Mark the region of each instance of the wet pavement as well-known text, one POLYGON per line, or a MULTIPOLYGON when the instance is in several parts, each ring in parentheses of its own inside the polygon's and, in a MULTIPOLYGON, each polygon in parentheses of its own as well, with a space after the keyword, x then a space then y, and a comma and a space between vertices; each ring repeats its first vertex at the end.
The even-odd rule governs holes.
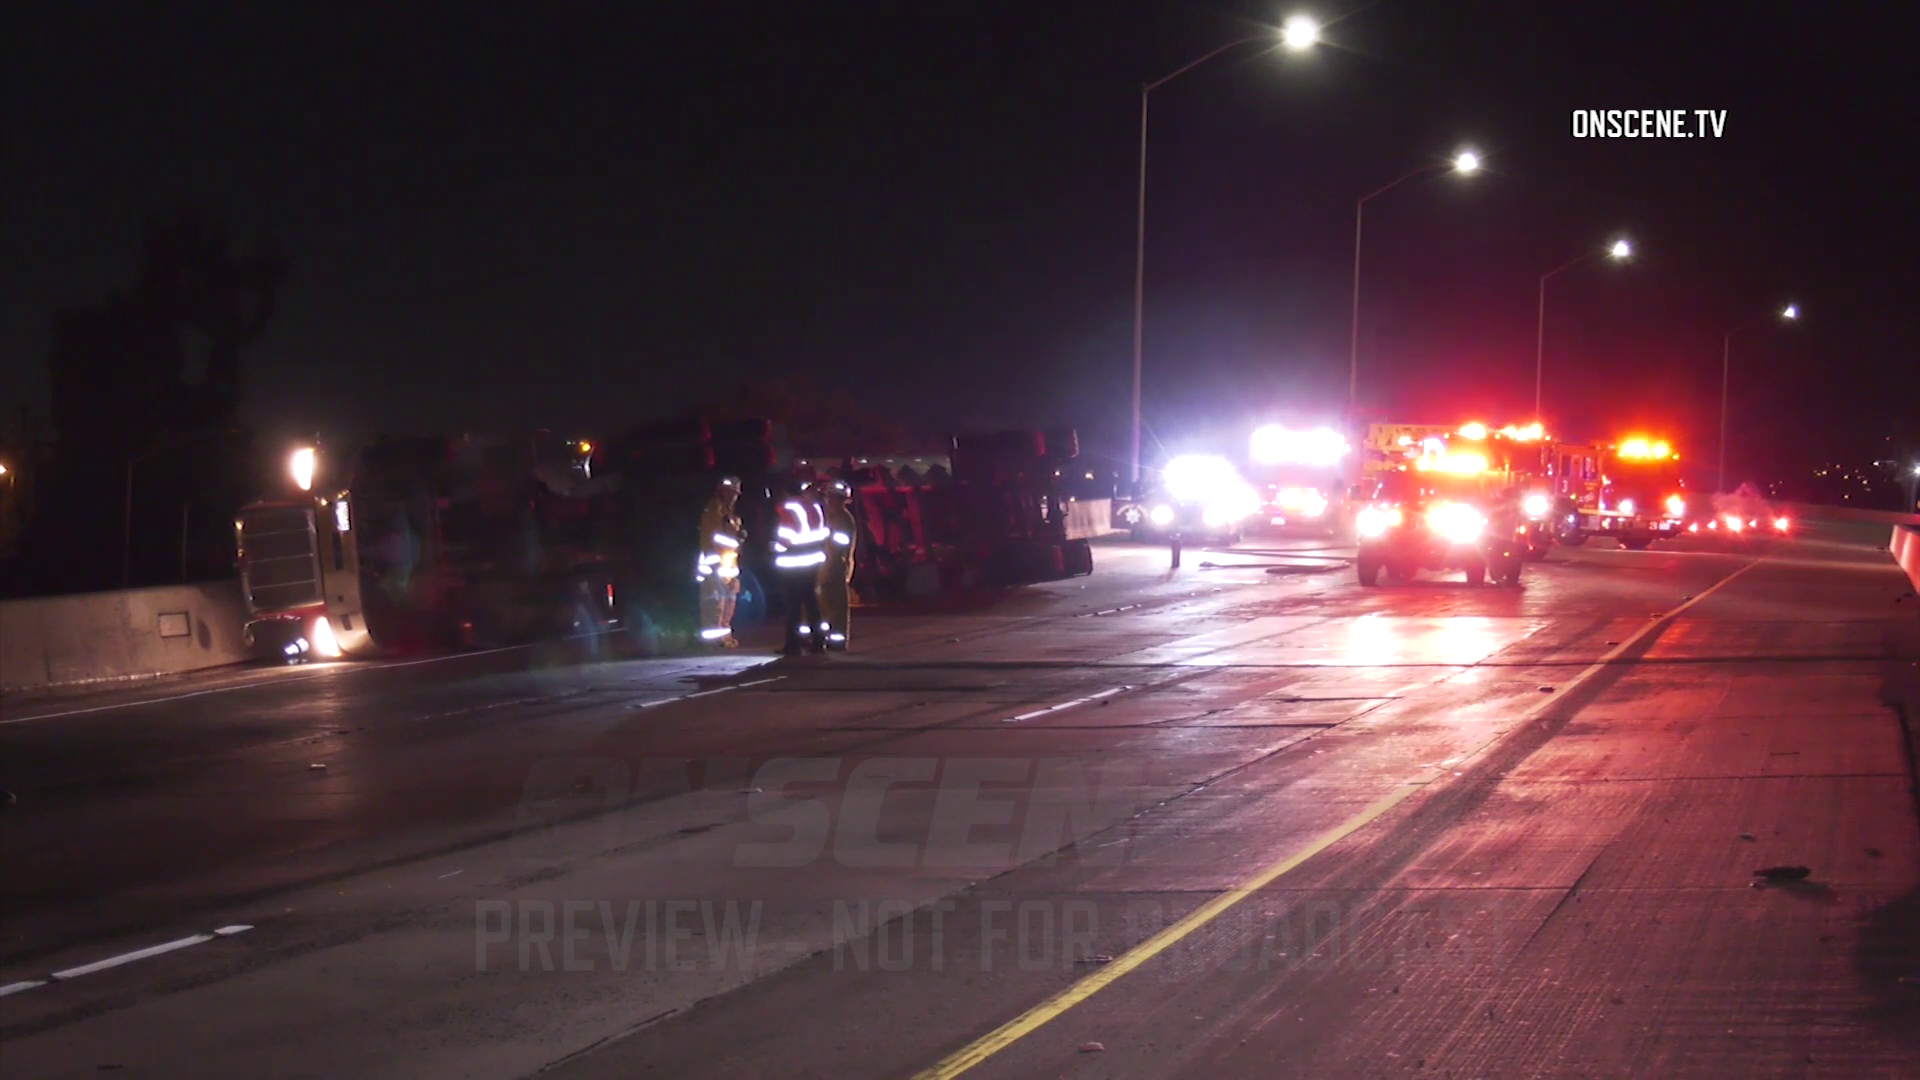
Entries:
POLYGON ((620 660, 599 640, 428 660, 224 672, 113 692, 0 702, 0 762, 22 802, 0 817, 9 870, 0 935, 0 1056, 9 1075, 525 1076, 549 1067, 560 1076, 1910 1076, 1920 1074, 1920 848, 1906 720, 1920 714, 1920 611, 1873 527, 1833 525, 1781 544, 1559 549, 1515 591, 1432 578, 1404 588, 1362 588, 1328 541, 1252 539, 1233 552, 1187 551, 1177 572, 1163 550, 1101 544, 1094 577, 890 611, 856 610, 853 653, 776 663, 762 649, 692 659, 620 660), (1770 866, 1806 866, 1800 880, 1755 879, 1770 866))

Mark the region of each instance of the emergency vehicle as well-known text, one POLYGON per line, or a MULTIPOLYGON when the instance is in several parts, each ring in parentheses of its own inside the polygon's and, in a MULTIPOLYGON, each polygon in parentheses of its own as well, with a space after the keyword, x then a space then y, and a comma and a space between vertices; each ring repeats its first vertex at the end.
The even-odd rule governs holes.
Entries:
POLYGON ((1375 586, 1384 571, 1390 582, 1408 582, 1420 571, 1461 570, 1469 584, 1479 584, 1489 578, 1503 585, 1518 586, 1525 556, 1524 523, 1505 470, 1493 468, 1485 451, 1447 446, 1445 437, 1428 435, 1419 449, 1407 455, 1399 468, 1381 472, 1369 501, 1356 515, 1358 580, 1364 586, 1375 586))
POLYGON ((1656 539, 1672 539, 1685 531, 1690 509, 1677 455, 1667 441, 1637 436, 1612 444, 1554 444, 1552 448, 1555 492, 1573 505, 1574 528, 1560 537, 1569 546, 1583 545, 1590 536, 1611 536, 1628 550, 1644 550, 1656 539))
POLYGON ((1136 541, 1165 541, 1177 536, 1188 542, 1229 546, 1239 542, 1248 524, 1258 521, 1262 508, 1259 492, 1246 481, 1228 459, 1216 455, 1188 454, 1169 459, 1141 498, 1116 509, 1116 525, 1128 530, 1136 541))
POLYGON ((1248 525, 1258 531, 1303 530, 1330 534, 1344 517, 1349 493, 1342 474, 1353 451, 1346 437, 1330 426, 1299 430, 1281 424, 1270 424, 1253 431, 1250 441, 1248 477, 1261 499, 1260 510, 1248 525))
POLYGON ((616 622, 615 570, 591 537, 590 443, 561 443, 539 432, 529 440, 384 439, 355 453, 332 460, 310 446, 292 452, 284 491, 241 508, 235 519, 237 565, 249 618, 243 633, 248 646, 279 653, 290 661, 379 655, 393 651, 526 640, 616 622))
POLYGON ((1494 429, 1476 421, 1462 426, 1447 442, 1451 446, 1469 447, 1486 458, 1490 472, 1498 474, 1505 487, 1517 493, 1523 517, 1520 528, 1525 544, 1525 556, 1530 562, 1544 559, 1556 538, 1563 537, 1578 526, 1572 501, 1555 496, 1553 480, 1553 449, 1556 445, 1540 423, 1494 429))

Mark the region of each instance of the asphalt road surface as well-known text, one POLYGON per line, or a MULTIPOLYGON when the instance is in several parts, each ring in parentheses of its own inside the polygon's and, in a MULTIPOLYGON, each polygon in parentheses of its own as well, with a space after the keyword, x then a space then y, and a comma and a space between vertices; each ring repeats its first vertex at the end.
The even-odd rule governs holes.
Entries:
POLYGON ((1164 549, 1101 545, 1094 577, 909 610, 857 610, 851 654, 775 662, 768 647, 674 661, 609 658, 597 639, 412 662, 231 670, 114 692, 0 701, 0 781, 21 796, 0 818, 6 881, 0 931, 0 1076, 600 1077, 1920 1076, 1920 838, 1908 721, 1920 724, 1920 602, 1884 553, 1884 528, 1828 526, 1787 542, 1736 550, 1690 541, 1635 554, 1601 541, 1529 566, 1523 588, 1465 587, 1455 574, 1400 588, 1361 588, 1340 551, 1315 540, 1250 541, 1231 553, 1189 550, 1173 572, 1164 549))

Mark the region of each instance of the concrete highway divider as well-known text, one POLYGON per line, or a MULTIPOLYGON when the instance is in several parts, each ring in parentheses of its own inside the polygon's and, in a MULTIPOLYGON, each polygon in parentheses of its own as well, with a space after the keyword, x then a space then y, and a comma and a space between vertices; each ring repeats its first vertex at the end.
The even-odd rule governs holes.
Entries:
POLYGON ((0 693, 146 678, 236 663, 250 658, 241 638, 246 615, 238 580, 203 584, 137 589, 0 602, 0 693))
POLYGON ((1067 516, 1066 529, 1068 539, 1090 539, 1120 532, 1112 526, 1112 499, 1107 499, 1073 500, 1066 505, 1067 516))

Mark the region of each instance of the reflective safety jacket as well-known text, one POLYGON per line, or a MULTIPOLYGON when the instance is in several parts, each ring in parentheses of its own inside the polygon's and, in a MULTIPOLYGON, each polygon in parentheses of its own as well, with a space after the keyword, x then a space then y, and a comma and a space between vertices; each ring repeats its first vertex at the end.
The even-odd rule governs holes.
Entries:
POLYGON ((716 497, 707 506, 701 516, 700 552, 697 558, 695 580, 701 583, 716 575, 722 580, 733 580, 739 576, 738 556, 743 534, 741 521, 716 497))
POLYGON ((782 504, 778 512, 778 520, 771 546, 776 568, 783 571, 811 569, 824 564, 827 558, 826 547, 831 531, 826 524, 823 512, 819 504, 810 500, 790 499, 782 504))
POLYGON ((850 571, 854 555, 858 526, 855 516, 850 509, 843 507, 837 510, 829 509, 824 513, 824 524, 828 527, 829 533, 826 543, 829 564, 845 572, 850 571))

